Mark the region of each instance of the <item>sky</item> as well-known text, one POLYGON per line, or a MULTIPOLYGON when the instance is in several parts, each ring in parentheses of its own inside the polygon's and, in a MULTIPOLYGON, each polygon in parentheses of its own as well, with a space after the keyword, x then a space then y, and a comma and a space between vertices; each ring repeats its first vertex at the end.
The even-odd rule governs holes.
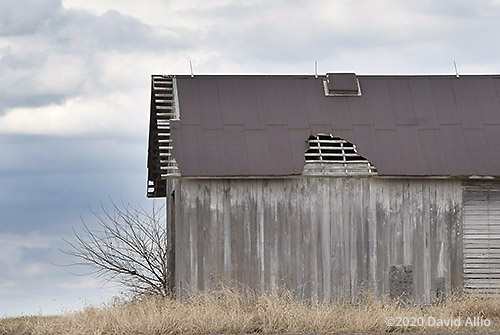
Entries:
POLYGON ((108 301, 123 289, 82 274, 82 270, 62 266, 75 260, 60 251, 67 249, 62 238, 73 239, 73 229, 80 232, 83 220, 92 226, 94 218, 90 210, 98 210, 101 203, 110 207, 110 199, 151 208, 153 201, 146 198, 146 168, 151 74, 189 74, 191 60, 195 74, 314 74, 314 61, 318 62, 319 73, 348 71, 360 74, 454 74, 453 60, 457 62, 460 74, 498 74, 500 70, 500 46, 497 33, 500 29, 500 0, 359 0, 355 1, 339 0, 184 0, 0 0, 0 317, 39 314, 57 314, 108 301))

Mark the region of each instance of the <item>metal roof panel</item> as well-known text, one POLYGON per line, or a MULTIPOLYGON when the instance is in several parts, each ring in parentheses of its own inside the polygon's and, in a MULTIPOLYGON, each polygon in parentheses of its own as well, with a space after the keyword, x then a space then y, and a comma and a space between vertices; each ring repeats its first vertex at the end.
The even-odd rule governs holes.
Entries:
POLYGON ((416 126, 402 126, 397 129, 398 133, 397 140, 397 149, 401 158, 402 169, 406 170, 408 175, 418 175, 422 171, 426 171, 427 167, 422 151, 418 130, 416 126))
POLYGON ((479 113, 478 108, 474 94, 472 85, 471 80, 465 80, 455 79, 457 80, 451 81, 451 83, 454 93, 457 109, 458 114, 463 128, 466 129, 481 129, 482 127, 481 119, 478 117, 479 113))
POLYGON ((178 161, 183 176, 236 175, 268 176, 297 174, 304 163, 304 145, 309 135, 319 132, 331 132, 357 145, 359 153, 376 165, 379 175, 434 175, 457 176, 486 174, 500 176, 500 123, 499 80, 497 76, 369 76, 358 76, 362 95, 349 97, 325 97, 322 81, 325 77, 303 76, 214 76, 178 77, 179 102, 181 113, 181 121, 172 121, 173 155, 178 161))
POLYGON ((249 172, 253 175, 272 175, 275 170, 272 164, 273 158, 271 154, 269 149, 268 138, 268 130, 245 130, 245 138, 247 146, 247 153, 249 158, 248 163, 249 172))
POLYGON ((443 169, 447 173, 442 172, 438 174, 453 175, 457 175, 464 176, 462 175, 476 174, 470 169, 467 155, 465 151, 466 145, 461 126, 457 125, 440 126, 440 141, 436 143, 434 147, 427 148, 427 150, 434 150, 444 155, 446 164, 443 169))
MULTIPOLYGON (((222 129, 222 120, 220 104, 218 97, 219 95, 218 84, 210 80, 199 80, 200 84, 196 88, 198 89, 197 94, 198 102, 199 114, 201 118, 201 125, 203 129, 222 129), (206 101, 210 101, 211 103, 207 105, 206 101)), ((181 117, 184 119, 184 116, 181 117)))
POLYGON ((283 81, 283 104, 284 104, 287 117, 287 124, 290 129, 305 129, 309 128, 309 121, 307 117, 306 107, 306 103, 304 97, 304 93, 301 79, 287 79, 283 81))
POLYGON ((285 126, 268 126, 268 137, 267 135, 270 159, 269 164, 272 164, 274 174, 279 175, 281 174, 286 175, 292 175, 298 173, 294 169, 290 139, 289 138, 289 128, 285 126))
POLYGON ((386 78, 381 79, 377 79, 363 80, 361 85, 362 95, 359 99, 367 100, 367 106, 361 111, 358 113, 371 114, 372 119, 374 122, 376 129, 396 129, 388 92, 389 90, 387 82, 388 82, 386 78))
POLYGON ((498 97, 498 93, 496 90, 495 83, 500 83, 500 79, 490 79, 471 79, 471 85, 473 88, 473 92, 476 103, 478 108, 479 116, 483 125, 490 124, 500 124, 500 103, 498 97), (493 99, 496 95, 497 99, 493 99))
MULTIPOLYGON (((251 106, 252 104, 252 100, 247 91, 249 88, 249 80, 242 81, 234 78, 221 77, 220 79, 216 81, 218 85, 219 96, 214 98, 219 100, 220 109, 222 117, 222 122, 224 126, 230 126, 239 125, 244 126, 246 118, 246 114, 251 106)), ((209 99, 206 103, 209 103, 213 100, 209 99)))
POLYGON ((353 130, 353 122, 351 116, 350 109, 348 101, 349 97, 327 97, 331 99, 336 99, 335 104, 329 103, 327 109, 327 114, 328 120, 332 127, 332 128, 336 129, 353 130))
POLYGON ((246 139, 245 136, 245 130, 243 126, 226 126, 223 133, 224 141, 224 146, 221 148, 212 148, 211 151, 218 150, 225 150, 224 168, 226 172, 217 175, 229 175, 233 176, 242 175, 247 175, 251 174, 249 168, 249 163, 246 139))
POLYGON ((389 97, 391 105, 394 118, 396 125, 417 125, 417 120, 414 111, 414 107, 412 101, 408 79, 404 78, 397 80, 389 80, 387 81, 389 93, 389 97))
POLYGON ((498 165, 500 161, 500 150, 498 149, 500 141, 500 125, 488 125, 484 126, 485 139, 489 149, 488 156, 489 160, 490 158, 490 163, 493 167, 492 171, 489 171, 488 175, 497 175, 496 170, 498 169, 498 165))
POLYGON ((421 173, 419 174, 432 175, 440 175, 445 168, 447 163, 443 152, 439 150, 435 150, 434 148, 441 143, 441 135, 439 129, 419 129, 418 133, 423 156, 422 158, 425 165, 425 173, 421 173))
POLYGON ((292 129, 287 132, 289 132, 290 150, 292 161, 292 174, 301 174, 303 169, 305 158, 304 154, 308 149, 308 145, 306 141, 309 137, 311 133, 307 130, 299 129, 292 129))
POLYGON ((224 133, 218 129, 201 129, 201 142, 200 159, 203 163, 203 168, 206 175, 224 175, 228 173, 226 162, 226 155, 225 148, 224 133))
POLYGON ((451 81, 455 79, 434 79, 430 80, 431 89, 438 119, 440 125, 459 125, 461 122, 457 110, 457 105, 455 99, 455 95, 452 88, 451 81))
POLYGON ((354 137, 351 142, 357 145, 357 149, 359 154, 370 161, 376 166, 379 161, 378 154, 378 148, 376 140, 376 135, 374 127, 368 126, 354 126, 354 137))
POLYGON ((432 89, 430 85, 429 80, 425 79, 421 79, 417 80, 413 80, 409 81, 409 85, 411 97, 411 101, 413 106, 413 110, 419 112, 416 115, 417 123, 418 127, 422 129, 435 129, 439 128, 439 121, 437 117, 432 93, 432 89))
POLYGON ((204 175, 208 174, 204 171, 206 163, 201 160, 201 145, 202 141, 201 136, 201 130, 200 126, 192 125, 183 125, 179 130, 178 136, 174 140, 174 147, 179 146, 178 150, 176 149, 172 152, 173 156, 177 161, 181 174, 188 175, 199 175, 202 170, 204 175), (180 156, 176 155, 179 151, 183 152, 180 156))
MULTIPOLYGON (((375 131, 375 140, 377 144, 377 156, 379 159, 379 164, 377 168, 378 173, 384 175, 397 175, 399 171, 404 169, 404 163, 402 159, 398 139, 398 133, 397 129, 389 130, 380 129, 375 131), (393 162, 390 164, 383 164, 388 161, 393 162)), ((369 159, 369 155, 365 158, 369 159)))
POLYGON ((331 114, 329 109, 331 104, 328 99, 332 97, 326 97, 324 93, 323 80, 320 79, 316 80, 303 80, 302 84, 306 111, 309 124, 319 125, 323 125, 330 124, 330 121, 329 121, 331 114))
POLYGON ((466 160, 468 163, 470 171, 478 171, 484 169, 483 174, 487 175, 489 173, 491 165, 491 158, 489 154, 490 149, 486 141, 486 138, 483 129, 464 129, 463 132, 465 147, 463 148, 466 155, 466 160))
POLYGON ((202 118, 200 102, 197 95, 201 81, 197 80, 177 80, 177 87, 179 104, 182 110, 182 117, 183 125, 200 125, 202 121, 202 118))
POLYGON ((260 89, 260 95, 261 97, 263 114, 266 121, 266 125, 287 125, 288 121, 287 117, 286 104, 284 103, 283 80, 276 79, 274 78, 268 79, 260 78, 257 84, 260 89))

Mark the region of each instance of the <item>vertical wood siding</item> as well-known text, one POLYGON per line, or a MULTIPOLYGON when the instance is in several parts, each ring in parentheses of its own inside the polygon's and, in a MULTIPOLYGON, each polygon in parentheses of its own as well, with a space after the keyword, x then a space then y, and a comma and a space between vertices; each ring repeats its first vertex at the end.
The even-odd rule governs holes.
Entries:
POLYGON ((227 283, 238 282, 260 290, 273 290, 282 285, 294 291, 299 298, 306 300, 354 299, 364 289, 369 289, 378 295, 389 293, 389 270, 392 265, 413 265, 414 294, 417 301, 429 302, 436 296, 436 292, 462 286, 461 212, 462 188, 460 181, 445 180, 362 178, 294 178, 290 179, 220 179, 208 180, 180 179, 176 195, 175 224, 176 242, 176 285, 179 295, 185 290, 193 291, 216 287, 221 281, 227 283))

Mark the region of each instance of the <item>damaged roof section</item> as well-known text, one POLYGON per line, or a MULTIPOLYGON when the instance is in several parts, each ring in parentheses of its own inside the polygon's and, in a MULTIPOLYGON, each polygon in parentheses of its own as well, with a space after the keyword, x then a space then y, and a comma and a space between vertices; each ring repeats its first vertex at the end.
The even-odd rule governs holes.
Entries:
POLYGON ((308 140, 309 149, 305 152, 305 162, 303 175, 325 175, 330 176, 353 175, 376 175, 376 167, 365 158, 361 156, 357 153, 357 149, 355 145, 331 134, 319 134, 316 136, 311 135, 308 140))
MULTIPOLYGON (((500 104, 499 100, 500 76, 376 76, 355 76, 362 95, 325 96, 325 82, 330 89, 335 89, 335 81, 329 87, 326 76, 218 76, 176 76, 178 103, 181 113, 180 120, 171 120, 172 156, 176 159, 182 176, 279 176, 300 175, 303 171, 309 136, 320 133, 333 134, 355 145, 359 154, 376 166, 378 175, 395 176, 469 176, 473 175, 500 176, 500 104)), ((354 92, 353 76, 346 76, 346 87, 354 92)))
POLYGON ((175 176, 179 175, 177 164, 171 153, 172 149, 172 142, 170 130, 170 124, 171 120, 178 117, 178 109, 175 102, 175 79, 170 76, 152 76, 151 80, 151 96, 150 121, 148 151, 148 172, 147 197, 162 197, 166 196, 166 182, 163 180, 169 176, 175 176))

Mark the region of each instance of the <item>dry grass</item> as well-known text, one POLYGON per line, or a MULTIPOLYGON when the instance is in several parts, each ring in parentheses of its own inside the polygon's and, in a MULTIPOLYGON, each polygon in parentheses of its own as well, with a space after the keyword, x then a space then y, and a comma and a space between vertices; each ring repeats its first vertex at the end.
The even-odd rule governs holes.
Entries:
POLYGON ((139 334, 146 335, 175 333, 210 334, 277 333, 330 333, 363 332, 369 333, 382 332, 493 332, 500 333, 500 297, 485 298, 478 295, 451 298, 443 303, 424 307, 414 306, 404 306, 386 299, 375 299, 368 295, 356 303, 307 304, 298 302, 287 292, 257 296, 247 292, 223 289, 198 294, 181 301, 154 297, 125 301, 116 300, 99 308, 89 307, 83 311, 58 317, 38 317, 0 320, 0 334, 75 334, 139 334), (390 327, 385 324, 386 317, 422 317, 426 319, 431 316, 437 319, 462 318, 462 327, 390 327), (492 321, 490 327, 467 327, 463 324, 468 316, 487 318, 492 321))

